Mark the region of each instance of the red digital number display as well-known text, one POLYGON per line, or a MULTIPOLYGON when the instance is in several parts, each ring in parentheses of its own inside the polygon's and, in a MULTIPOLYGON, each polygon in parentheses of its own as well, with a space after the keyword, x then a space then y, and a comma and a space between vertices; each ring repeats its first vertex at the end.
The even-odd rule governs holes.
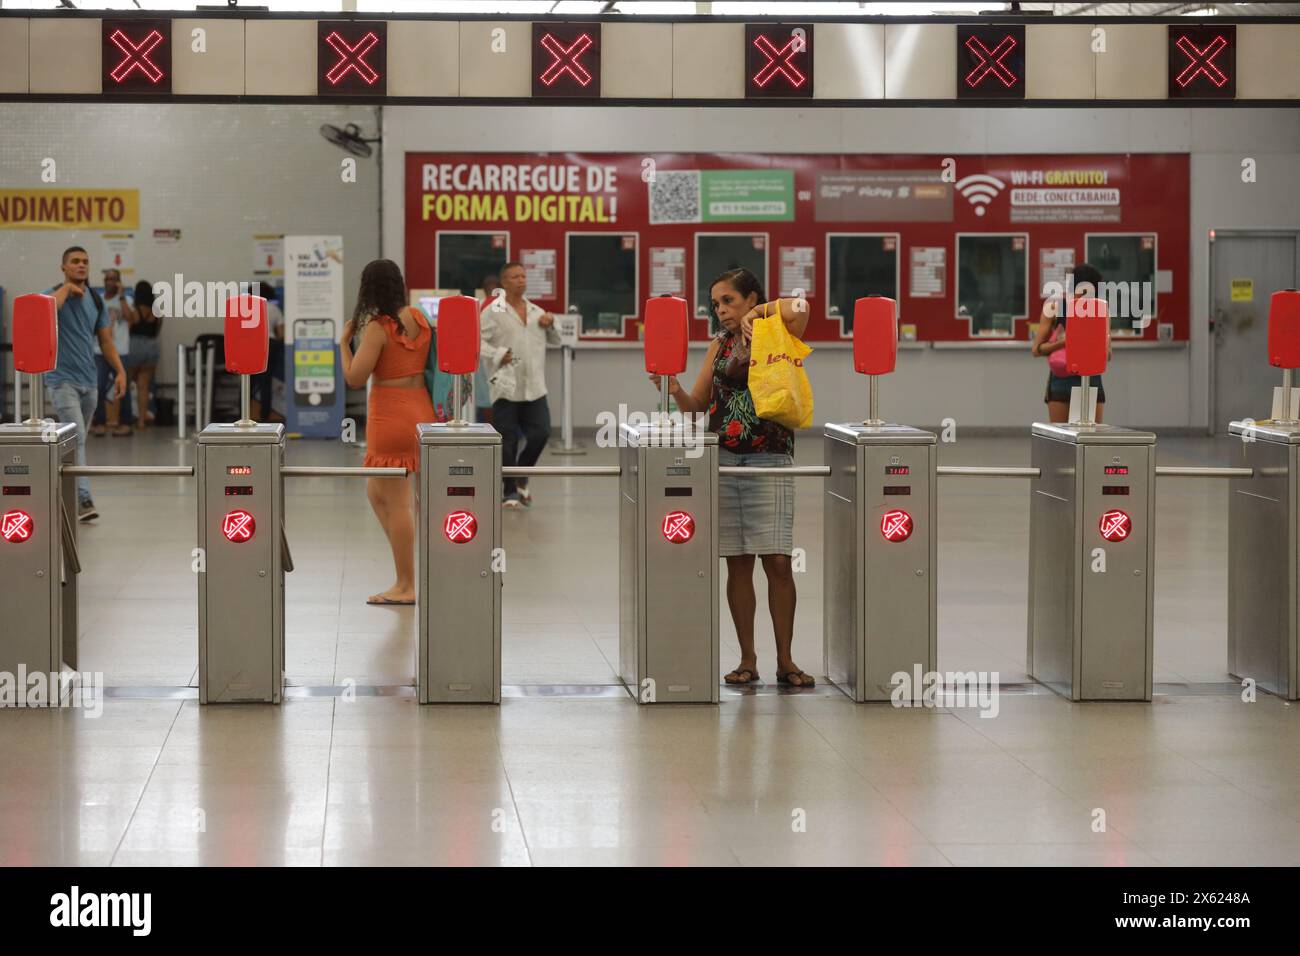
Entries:
POLYGON ((1129 475, 1129 470, 1128 466, 1122 465, 1109 465, 1104 467, 1104 474, 1108 476, 1113 475, 1129 475))
POLYGON ((171 21, 164 19, 146 19, 116 20, 101 20, 102 74, 102 89, 105 94, 120 93, 145 93, 170 94, 172 90, 171 67, 171 21))
POLYGON ((383 21, 327 21, 318 21, 317 67, 319 95, 344 95, 385 96, 387 81, 387 23, 383 21))
POLYGON ((813 94, 813 23, 788 23, 784 24, 746 24, 746 98, 811 98, 813 94))
POLYGON ((568 24, 533 22, 532 27, 532 89, 534 97, 600 97, 600 47, 601 25, 597 23, 568 24))
POLYGON ((910 466, 904 465, 888 465, 885 469, 885 474, 889 476, 905 476, 910 474, 910 466))

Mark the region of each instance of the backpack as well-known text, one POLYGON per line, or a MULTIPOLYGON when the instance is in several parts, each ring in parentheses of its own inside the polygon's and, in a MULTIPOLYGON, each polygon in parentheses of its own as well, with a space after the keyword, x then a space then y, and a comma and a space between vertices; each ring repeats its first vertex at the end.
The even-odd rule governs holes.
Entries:
MULTIPOLYGON (((431 344, 424 375, 426 385, 431 397, 435 413, 435 422, 445 422, 457 417, 453 412, 453 396, 455 376, 439 369, 437 359, 437 330, 432 328, 431 344)), ((461 393, 462 406, 472 401, 473 375, 463 375, 461 393)))

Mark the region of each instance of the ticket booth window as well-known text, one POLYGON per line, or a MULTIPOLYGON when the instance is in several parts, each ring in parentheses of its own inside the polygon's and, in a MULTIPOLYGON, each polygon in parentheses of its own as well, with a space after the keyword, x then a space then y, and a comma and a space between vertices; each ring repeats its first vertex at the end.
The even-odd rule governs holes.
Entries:
POLYGON ((588 336, 622 337, 624 330, 624 319, 638 315, 638 243, 636 234, 614 233, 569 233, 566 237, 566 309, 580 313, 582 317, 581 335, 588 336))
POLYGON ((441 231, 436 234, 436 248, 438 288, 450 294, 474 295, 482 286, 483 279, 489 275, 498 275, 510 256, 510 236, 504 232, 461 232, 441 231))
POLYGON ((858 298, 870 295, 884 296, 899 302, 899 234, 832 234, 827 235, 827 318, 840 323, 843 337, 851 337, 853 330, 854 305, 858 298))
POLYGON ((759 278, 768 297, 773 298, 776 292, 770 286, 768 268, 768 235, 764 233, 697 233, 695 247, 695 281, 696 287, 695 318, 710 320, 710 334, 716 333, 720 327, 710 313, 710 283, 723 272, 742 267, 750 270, 759 278))
POLYGON ((1157 236, 1153 234, 1087 234, 1086 239, 1086 260, 1101 272, 1103 287, 1097 293, 1108 303, 1112 333, 1118 336, 1140 337, 1156 313, 1157 236))
POLYGON ((970 322, 970 335, 974 337, 1011 337, 1014 333, 1014 321, 1027 317, 1028 260, 1028 238, 1026 234, 958 234, 956 246, 956 318, 970 322))

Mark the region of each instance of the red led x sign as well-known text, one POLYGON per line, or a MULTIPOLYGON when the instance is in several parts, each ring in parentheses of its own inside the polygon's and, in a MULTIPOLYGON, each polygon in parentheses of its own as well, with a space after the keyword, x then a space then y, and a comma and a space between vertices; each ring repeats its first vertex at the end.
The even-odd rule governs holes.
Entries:
POLYGON ((477 521, 474 515, 467 511, 454 511, 448 513, 444 521, 444 534, 448 540, 454 543, 465 543, 473 540, 477 532, 477 521))
POLYGON ((1117 542, 1125 540, 1130 536, 1132 529, 1132 522, 1130 516, 1122 510, 1114 509, 1104 513, 1099 522, 1099 532, 1103 538, 1109 542, 1117 542))
POLYGON ((958 98, 1001 98, 1024 99, 1025 54, 1025 35, 1023 26, 964 25, 958 27, 958 98))
POLYGON ((386 21, 319 21, 318 26, 318 50, 317 55, 318 93, 322 95, 355 95, 382 96, 386 94, 387 72, 386 54, 387 50, 386 21))
POLYGON ((666 540, 672 543, 685 543, 691 540, 695 532, 695 523, 692 515, 684 511, 673 511, 664 516, 661 531, 666 540))
POLYGON ((167 20, 102 20, 102 81, 104 93, 171 93, 171 23, 167 20))
POLYGON ((746 29, 746 96, 750 98, 792 98, 811 97, 813 92, 813 27, 812 23, 788 24, 747 24, 746 29))
POLYGON ((600 93, 600 23, 569 24, 563 23, 536 23, 532 24, 532 95, 539 97, 598 97, 600 93))
POLYGON ((4 512, 0 519, 0 536, 8 543, 21 543, 27 541, 31 536, 34 530, 33 518, 27 512, 17 509, 4 512))
POLYGON ((1168 26, 1168 65, 1169 71, 1168 94, 1170 98, 1235 98, 1235 25, 1220 26, 1168 26))
POLYGON ((913 530, 913 522, 909 513, 899 508, 885 511, 882 516, 880 524, 880 530, 883 537, 889 542, 901 542, 910 538, 913 530))
POLYGON ((225 538, 232 543, 243 543, 252 539, 255 533, 256 522, 254 516, 242 509, 229 512, 223 517, 222 532, 225 538))

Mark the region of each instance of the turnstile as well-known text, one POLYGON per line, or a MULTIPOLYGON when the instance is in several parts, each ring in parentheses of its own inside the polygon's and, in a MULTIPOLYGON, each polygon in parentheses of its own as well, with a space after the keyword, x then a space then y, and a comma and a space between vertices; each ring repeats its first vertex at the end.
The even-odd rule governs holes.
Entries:
POLYGON ((198 516, 198 544, 204 567, 198 578, 199 646, 199 698, 201 703, 259 702, 278 703, 282 700, 285 652, 284 637, 285 571, 291 570, 283 528, 283 464, 285 445, 283 424, 209 424, 197 438, 198 516))
POLYGON ((827 678, 857 702, 890 700, 897 686, 912 688, 907 699, 921 699, 926 675, 937 667, 936 574, 936 435, 900 424, 827 424, 824 429, 826 462, 830 469, 824 491, 824 664, 827 678))
POLYGON ((1027 664, 1030 677, 1072 700, 1151 700, 1153 675, 1153 591, 1155 434, 1102 424, 1037 424, 1032 427, 1032 463, 1041 473, 1032 482, 1031 502, 1027 664))
POLYGON ((717 507, 718 437, 688 422, 620 426, 620 567, 619 673, 622 681, 640 703, 719 702, 719 573, 717 507))
POLYGON ((1297 587, 1300 508, 1300 424, 1258 424, 1251 422, 1231 422, 1228 433, 1241 438, 1233 452, 1234 465, 1254 468, 1254 477, 1233 479, 1230 490, 1229 521, 1228 628, 1228 667, 1233 677, 1253 679, 1257 687, 1289 700, 1300 700, 1300 641, 1300 591, 1297 587))
POLYGON ((420 447, 419 585, 418 590, 419 620, 417 679, 419 703, 501 703, 501 596, 502 578, 501 523, 502 454, 501 435, 488 424, 418 424, 420 447))
MULTIPOLYGON (((0 459, 4 481, 0 493, 0 673, 10 674, 16 682, 20 673, 53 675, 78 666, 78 636, 75 545, 77 505, 76 479, 61 475, 61 467, 75 463, 76 424, 43 422, 0 425, 0 459)), ((28 700, 28 705, 59 705, 59 693, 51 693, 46 700, 28 700)), ((15 684, 21 695, 27 686, 15 684)))

